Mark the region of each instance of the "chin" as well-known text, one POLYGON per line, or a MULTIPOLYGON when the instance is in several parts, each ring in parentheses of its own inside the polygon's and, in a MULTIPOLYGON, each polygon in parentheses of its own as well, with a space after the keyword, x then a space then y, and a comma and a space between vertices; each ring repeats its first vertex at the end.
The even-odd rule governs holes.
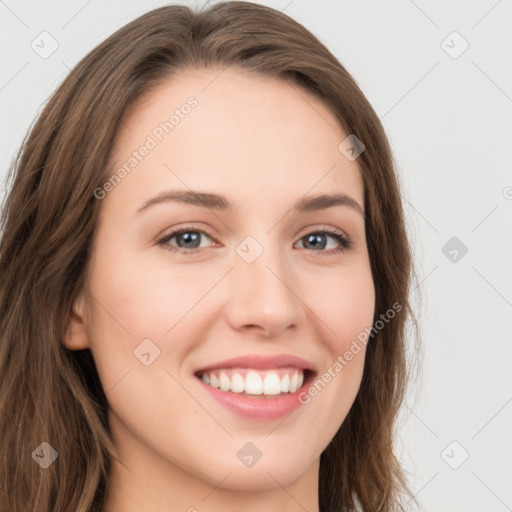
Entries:
POLYGON ((229 474, 229 476, 222 482, 221 486, 227 489, 243 491, 258 491, 287 486, 291 484, 297 480, 308 471, 315 460, 319 460, 319 454, 316 459, 312 456, 306 456, 302 450, 298 449, 293 453, 287 452, 285 453, 275 449, 269 457, 262 454, 261 458, 250 467, 246 467, 237 458, 235 467, 226 464, 222 471, 219 470, 214 476, 210 474, 208 479, 216 484, 229 474))

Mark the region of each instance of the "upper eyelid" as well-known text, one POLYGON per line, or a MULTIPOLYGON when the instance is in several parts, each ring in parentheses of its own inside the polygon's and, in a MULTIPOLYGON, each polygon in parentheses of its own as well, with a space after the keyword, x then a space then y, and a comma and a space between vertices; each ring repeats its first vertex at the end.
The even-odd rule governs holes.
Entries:
POLYGON ((157 238, 160 239, 172 237, 183 232, 199 232, 206 235, 214 240, 216 238, 214 234, 211 234, 208 230, 204 228, 191 225, 187 225, 182 227, 178 227, 170 230, 167 234, 162 234, 157 238))

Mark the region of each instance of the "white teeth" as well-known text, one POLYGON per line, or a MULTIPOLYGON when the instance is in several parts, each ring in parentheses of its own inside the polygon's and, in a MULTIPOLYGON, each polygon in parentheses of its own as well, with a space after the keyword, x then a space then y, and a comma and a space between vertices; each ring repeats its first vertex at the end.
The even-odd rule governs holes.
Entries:
POLYGON ((284 392, 289 392, 290 390, 290 378, 288 374, 285 374, 283 378, 281 380, 281 391, 284 392))
POLYGON ((275 395, 280 394, 281 390, 281 385, 280 380, 278 376, 275 372, 268 372, 263 381, 263 394, 268 395, 275 395))
POLYGON ((236 373, 232 376, 231 381, 231 391, 237 393, 241 393, 245 391, 245 383, 244 379, 241 374, 236 373))
POLYGON ((243 393, 255 395, 263 395, 272 396, 279 395, 283 393, 294 393, 303 385, 304 379, 304 371, 289 368, 284 370, 268 370, 262 371, 246 369, 230 369, 218 370, 205 371, 202 375, 201 378, 204 383, 222 391, 230 391, 236 393, 243 393))
POLYGON ((219 388, 220 386, 219 380, 218 379, 214 373, 211 373, 210 376, 210 385, 215 388, 219 388))
POLYGON ((220 385, 220 389, 223 391, 229 391, 231 388, 231 381, 229 377, 223 372, 221 372, 219 380, 220 385))
POLYGON ((247 375, 245 381, 245 389, 246 393, 251 394, 256 394, 260 395, 263 394, 263 383, 261 378, 259 374, 253 371, 249 371, 247 375))

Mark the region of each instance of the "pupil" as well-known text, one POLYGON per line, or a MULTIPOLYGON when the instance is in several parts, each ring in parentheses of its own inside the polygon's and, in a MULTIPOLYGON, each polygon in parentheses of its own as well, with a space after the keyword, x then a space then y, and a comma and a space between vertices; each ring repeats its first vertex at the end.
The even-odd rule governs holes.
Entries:
MULTIPOLYGON (((199 238, 198 235, 198 233, 194 233, 192 236, 190 233, 191 232, 188 232, 181 235, 181 236, 187 243, 192 241, 193 242, 197 242, 199 238)), ((195 249, 198 246, 194 246, 195 249)))
POLYGON ((313 235, 308 235, 308 243, 312 243, 314 247, 315 246, 318 244, 319 244, 323 247, 321 248, 325 248, 325 239, 322 244, 322 241, 318 242, 319 238, 321 238, 325 236, 320 234, 316 235, 312 234, 313 235))

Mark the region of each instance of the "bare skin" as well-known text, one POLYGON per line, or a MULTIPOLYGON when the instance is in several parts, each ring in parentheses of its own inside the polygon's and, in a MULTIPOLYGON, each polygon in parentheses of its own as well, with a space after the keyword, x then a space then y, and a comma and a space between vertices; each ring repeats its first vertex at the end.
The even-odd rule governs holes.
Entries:
POLYGON ((70 350, 91 349, 109 404, 108 418, 123 464, 114 459, 105 512, 224 511, 274 512, 318 511, 318 480, 320 456, 345 419, 360 386, 365 350, 360 350, 339 372, 333 372, 332 365, 346 352, 359 333, 372 325, 375 295, 362 213, 345 204, 314 211, 298 212, 292 206, 303 197, 320 194, 347 194, 364 210, 364 188, 357 161, 349 161, 337 147, 347 137, 326 105, 297 86, 234 69, 218 70, 190 70, 170 79, 143 99, 127 116, 114 151, 113 170, 123 165, 163 120, 193 95, 198 103, 103 199, 84 291, 76 302, 65 344, 70 350), (193 370, 222 360, 249 354, 267 355, 292 354, 311 362, 319 379, 331 367, 331 379, 322 391, 284 418, 268 420, 242 417, 211 398, 193 370), (176 202, 161 202, 136 213, 145 202, 167 190, 197 191, 224 195, 234 209, 220 210, 176 202), (178 235, 160 245, 157 241, 177 228, 187 228, 201 239, 193 253, 178 235), (253 467, 246 467, 236 455, 250 441, 263 455, 253 467), (158 346, 159 356, 147 367, 134 353, 146 338, 152 359, 158 346), (353 240, 351 248, 336 252, 343 245, 325 229, 333 229, 353 240), (247 253, 262 252, 249 264, 237 250, 242 242, 247 253), (311 233, 324 237, 316 246, 308 241, 311 233))

